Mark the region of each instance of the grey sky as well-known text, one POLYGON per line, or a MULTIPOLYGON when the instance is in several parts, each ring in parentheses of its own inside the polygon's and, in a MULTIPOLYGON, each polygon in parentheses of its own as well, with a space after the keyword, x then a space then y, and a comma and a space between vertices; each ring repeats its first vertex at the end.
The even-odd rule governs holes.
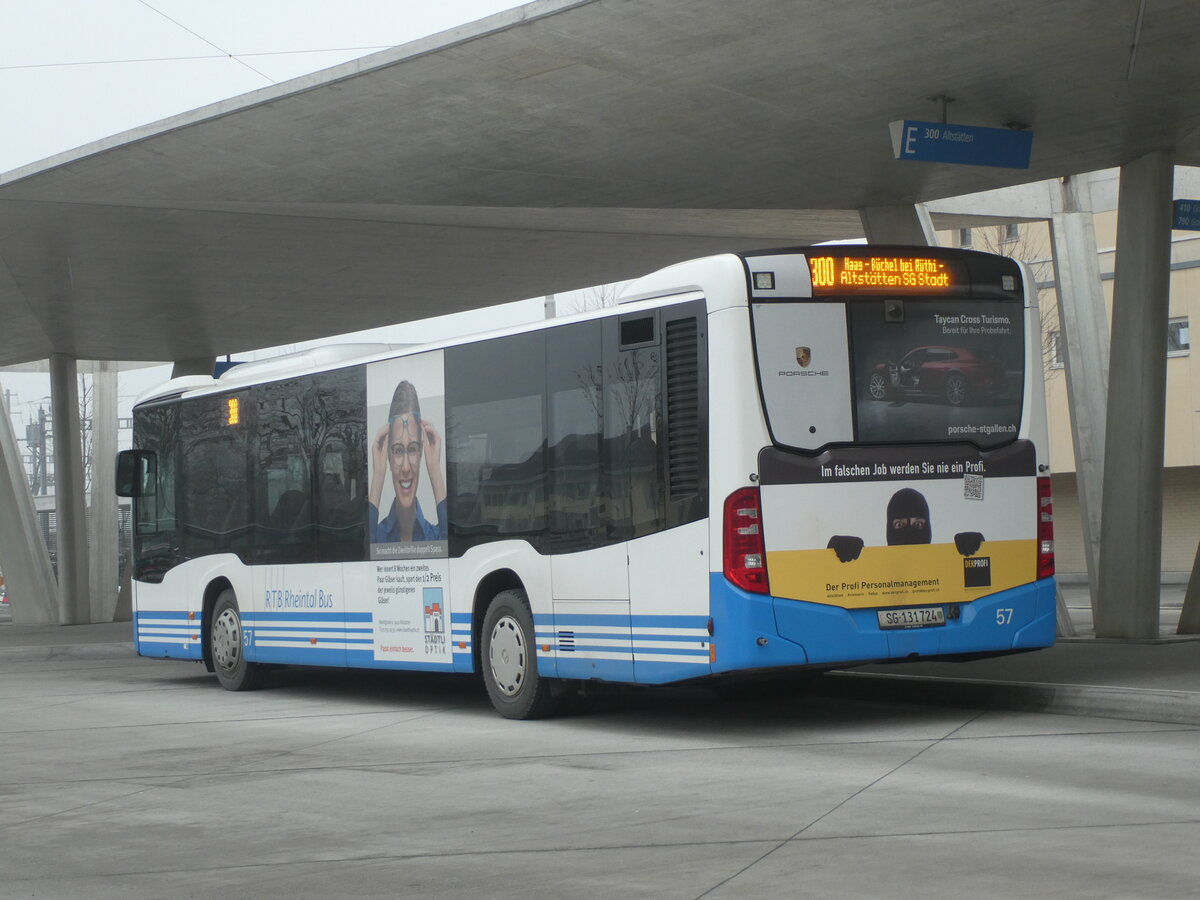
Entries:
MULTIPOLYGON (((423 37, 521 5, 513 0, 114 0, 41 0, 33 4, 7 0, 3 6, 4 27, 0 29, 0 173, 7 172, 126 130, 423 37)), ((490 311, 386 329, 357 339, 402 343, 423 341, 540 317, 541 299, 490 311)), ((20 426, 49 392, 47 376, 0 371, 0 389, 13 391, 13 415, 20 426)), ((121 375, 121 414, 125 416, 134 396, 162 379, 170 370, 158 369, 121 375)))
POLYGON ((0 172, 5 172, 140 125, 337 64, 521 5, 511 0, 233 0, 40 0, 36 4, 8 0, 3 7, 4 28, 0 29, 0 119, 5 137, 0 143, 0 172))

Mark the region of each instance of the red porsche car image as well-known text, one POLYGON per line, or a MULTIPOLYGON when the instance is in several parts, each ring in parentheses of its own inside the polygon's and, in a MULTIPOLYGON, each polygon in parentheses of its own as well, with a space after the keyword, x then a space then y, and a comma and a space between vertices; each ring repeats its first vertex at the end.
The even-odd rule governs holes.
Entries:
POLYGON ((953 406, 975 403, 1002 393, 1006 377, 1003 365, 991 355, 972 352, 962 347, 933 345, 914 348, 896 362, 881 363, 870 369, 867 384, 868 393, 875 400, 893 399, 905 396, 920 396, 941 400, 953 406))

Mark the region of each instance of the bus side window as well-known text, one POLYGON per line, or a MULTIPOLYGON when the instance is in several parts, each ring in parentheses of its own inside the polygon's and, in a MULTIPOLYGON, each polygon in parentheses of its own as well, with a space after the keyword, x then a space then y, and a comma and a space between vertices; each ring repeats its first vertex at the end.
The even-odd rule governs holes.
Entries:
POLYGON ((312 377, 262 384, 254 389, 257 411, 257 466, 254 480, 253 532, 253 554, 256 561, 263 563, 300 563, 312 560, 312 506, 311 487, 312 457, 306 432, 311 426, 304 415, 305 393, 312 388, 312 377))
POLYGON ((318 562, 346 562, 364 559, 366 540, 366 456, 367 436, 365 368, 356 368, 317 375, 314 388, 306 394, 306 421, 315 432, 307 441, 314 447, 315 457, 314 508, 313 517, 316 533, 316 557, 318 562))
POLYGON ((662 400, 661 377, 661 348, 653 341, 654 329, 643 324, 651 318, 643 315, 632 323, 615 318, 606 320, 603 394, 604 398, 603 467, 609 541, 620 541, 653 533, 664 528, 664 513, 661 442, 662 400), (627 349, 629 333, 645 341, 627 349))
POLYGON ((601 322, 593 321, 557 327, 547 330, 547 403, 548 407, 547 510, 551 553, 569 553, 599 547, 606 543, 604 520, 606 512, 602 497, 600 459, 601 452, 602 354, 601 322))
POLYGON ((545 336, 540 331, 447 349, 445 358, 447 422, 446 431, 450 555, 455 556, 477 543, 523 537, 541 550, 546 528, 545 336))

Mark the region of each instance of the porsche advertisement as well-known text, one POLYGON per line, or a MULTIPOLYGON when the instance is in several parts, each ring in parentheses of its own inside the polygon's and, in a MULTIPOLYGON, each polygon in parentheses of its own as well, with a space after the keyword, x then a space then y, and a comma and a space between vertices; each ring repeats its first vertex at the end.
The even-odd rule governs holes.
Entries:
POLYGON ((1011 441, 1019 431, 1023 378, 1024 342, 1022 308, 1017 302, 957 302, 918 300, 890 300, 850 304, 850 312, 858 441, 865 442, 966 440, 985 448, 1011 441))

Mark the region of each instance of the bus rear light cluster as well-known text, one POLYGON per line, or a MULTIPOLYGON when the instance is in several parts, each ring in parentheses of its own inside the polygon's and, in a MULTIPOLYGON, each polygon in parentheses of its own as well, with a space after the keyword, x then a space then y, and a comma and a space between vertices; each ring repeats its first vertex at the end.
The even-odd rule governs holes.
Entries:
POLYGON ((1053 511, 1051 481, 1049 477, 1038 477, 1037 482, 1037 538, 1038 542, 1037 565, 1037 579, 1049 578, 1055 574, 1053 523, 1053 511))
POLYGON ((759 490, 755 488, 740 488, 728 496, 724 504, 723 542, 724 575, 733 585, 750 592, 765 594, 769 591, 765 561, 765 547, 761 526, 761 507, 759 490))

